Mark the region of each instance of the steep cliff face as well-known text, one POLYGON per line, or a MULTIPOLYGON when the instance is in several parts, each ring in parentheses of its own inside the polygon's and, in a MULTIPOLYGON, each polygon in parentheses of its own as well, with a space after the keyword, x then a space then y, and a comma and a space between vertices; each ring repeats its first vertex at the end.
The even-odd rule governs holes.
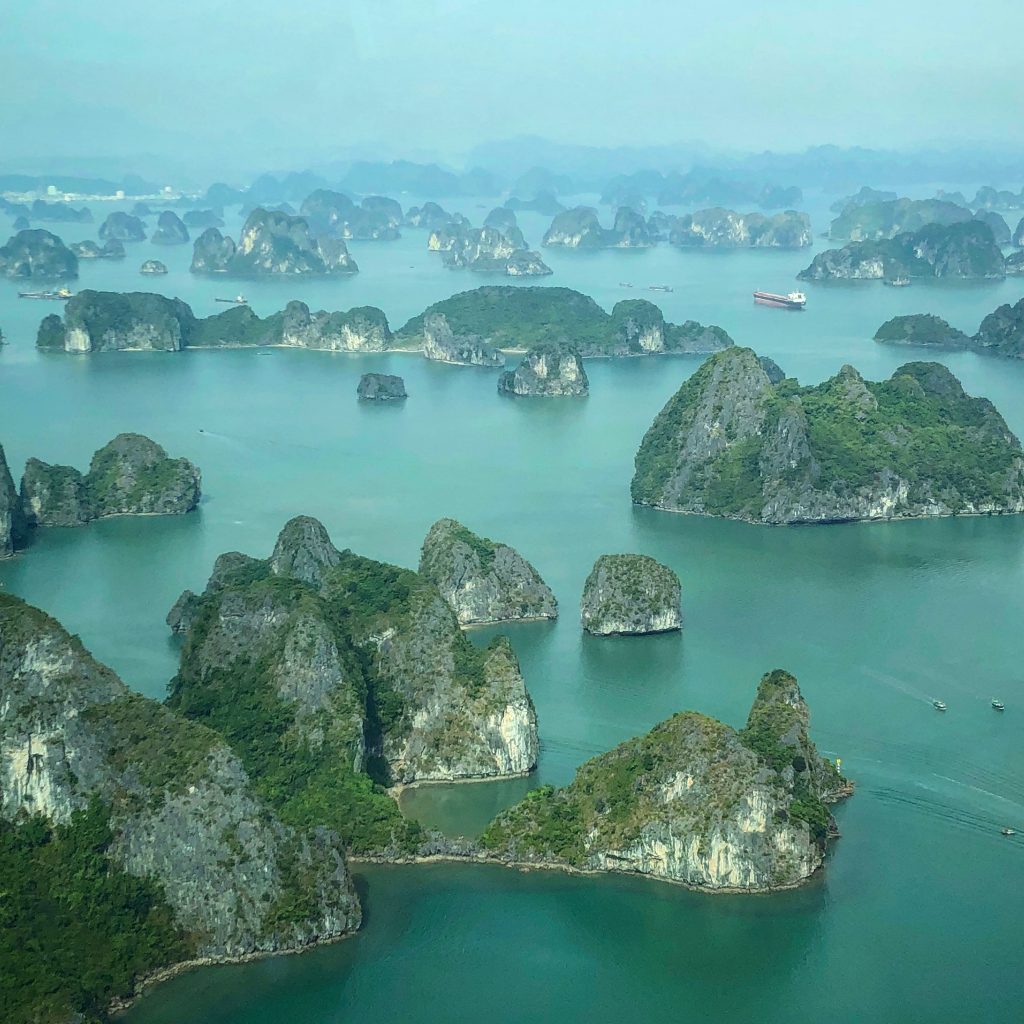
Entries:
POLYGON ((11 822, 28 813, 62 825, 97 797, 108 810, 114 838, 107 855, 129 874, 157 881, 178 925, 189 935, 193 955, 220 957, 292 949, 349 932, 359 926, 360 912, 337 838, 326 832, 304 834, 284 826, 255 794, 239 761, 213 732, 178 717, 161 705, 134 695, 53 620, 13 597, 0 596, 0 805, 0 816, 11 822))
POLYGON ((3 448, 0 445, 0 558, 11 557, 17 548, 21 547, 26 541, 26 524, 21 501, 13 481, 3 448))
POLYGON ((223 733, 232 742, 259 785, 293 809, 301 824, 330 824, 354 848, 373 852, 409 842, 411 834, 393 802, 374 784, 498 776, 528 772, 537 762, 536 718, 510 646, 501 642, 482 652, 464 637, 454 616, 434 586, 418 574, 337 550, 318 521, 300 516, 286 525, 269 560, 261 561, 234 554, 220 558, 204 595, 183 594, 168 620, 185 638, 181 667, 172 691, 172 705, 223 733), (257 702, 268 719, 254 726, 237 721, 240 693, 257 702), (275 780, 299 774, 301 792, 278 791, 275 780), (255 741, 269 729, 270 747, 255 741))
POLYGON ((198 504, 201 494, 199 469, 185 458, 170 458, 161 446, 143 435, 126 433, 119 435, 95 453, 84 481, 90 505, 96 517, 112 515, 180 514, 192 511, 198 504))
POLYGON ((291 301, 284 310, 281 343, 287 346, 336 351, 381 352, 391 347, 392 337, 386 316, 377 307, 357 307, 347 311, 311 313, 307 305, 299 301, 291 301))
POLYGON ((12 236, 4 246, 0 247, 0 274, 11 278, 70 279, 78 277, 78 259, 59 237, 44 229, 25 229, 12 236))
POLYGON ((186 244, 190 239, 189 231, 184 222, 172 210, 164 210, 159 216, 156 230, 153 235, 151 240, 153 244, 167 245, 186 244))
POLYGON ((813 240, 810 222, 807 214, 789 211, 772 216, 757 213, 741 214, 721 208, 713 208, 677 218, 670 231, 669 240, 674 245, 689 247, 750 247, 797 248, 811 245, 813 240))
POLYGON ((803 280, 864 279, 890 279, 896 276, 931 278, 998 279, 1005 276, 1004 259, 990 227, 980 221, 970 219, 950 225, 931 223, 918 230, 875 241, 852 242, 840 249, 821 252, 797 277, 803 280))
POLYGON ((514 370, 501 373, 498 382, 498 392, 519 396, 550 397, 581 396, 589 394, 589 383, 579 351, 572 347, 547 344, 532 348, 514 370))
POLYGON ((79 526, 95 518, 82 473, 72 467, 48 464, 31 457, 27 462, 21 485, 21 502, 27 521, 34 526, 79 526))
POLYGON ((216 226, 205 229, 194 243, 191 272, 202 274, 228 274, 236 253, 236 246, 233 239, 223 235, 216 226))
POLYGON ((710 890, 755 892, 794 886, 807 879, 822 864, 826 843, 837 832, 826 805, 851 792, 832 764, 819 757, 807 734, 808 711, 793 676, 777 670, 763 678, 746 728, 740 732, 696 712, 680 713, 644 735, 582 765, 571 785, 558 791, 546 786, 533 792, 521 803, 498 817, 483 835, 483 846, 499 859, 597 871, 631 872, 710 890))
POLYGON ((596 209, 589 207, 578 207, 555 214, 551 225, 542 240, 542 245, 546 247, 589 248, 600 248, 607 244, 606 233, 600 224, 596 209))
POLYGON ((404 399, 408 397, 403 378, 397 375, 374 373, 368 373, 361 376, 357 389, 357 396, 360 400, 371 401, 388 401, 404 399))
POLYGON ((867 382, 849 365, 818 387, 803 387, 791 379, 773 383, 752 350, 734 347, 709 358, 662 410, 640 445, 632 486, 633 502, 673 510, 776 524, 830 522, 939 515, 1024 512, 1024 458, 1018 441, 990 402, 966 395, 956 378, 938 363, 908 363, 885 382, 867 382))
POLYGON ((145 223, 137 217, 123 211, 116 211, 109 214, 99 228, 98 235, 101 240, 116 240, 122 242, 135 242, 144 241, 146 237, 145 223))
POLYGON ((424 317, 422 329, 423 335, 423 353, 427 359, 454 364, 492 367, 503 366, 505 361, 503 356, 474 334, 455 334, 446 316, 441 313, 432 313, 424 317))
MULTIPOLYGON (((170 299, 158 294, 142 292, 115 293, 84 289, 72 297, 65 305, 63 343, 64 351, 81 353, 109 351, 177 351, 184 347, 195 320, 188 305, 178 299, 170 299)), ((44 337, 42 331, 36 345, 40 347, 55 347, 56 337, 44 337)))
POLYGON ((621 248, 642 248, 652 246, 654 242, 643 216, 635 210, 627 206, 621 206, 617 210, 612 231, 614 237, 613 246, 621 248))
POLYGON ((454 612, 460 624, 481 624, 520 619, 557 618, 557 601, 535 568, 513 548, 477 535, 455 520, 442 518, 432 526, 423 544, 419 567, 420 575, 433 583, 454 612))
POLYGON ((681 628, 681 587, 679 579, 670 568, 647 556, 632 554, 602 555, 595 564, 585 583, 581 600, 581 622, 585 631, 598 635, 637 635, 677 630, 681 628))
POLYGON ((1011 358, 1024 358, 1024 298, 1013 305, 1003 304, 983 319, 978 331, 972 340, 973 347, 980 352, 989 352, 1011 358))

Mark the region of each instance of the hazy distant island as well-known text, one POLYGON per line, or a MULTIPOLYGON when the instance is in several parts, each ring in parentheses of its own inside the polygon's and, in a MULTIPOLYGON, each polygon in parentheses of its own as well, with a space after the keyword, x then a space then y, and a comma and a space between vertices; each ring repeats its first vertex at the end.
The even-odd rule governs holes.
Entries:
POLYGON ((0 250, 0 273, 9 278, 62 279, 71 279, 78 276, 78 258, 59 237, 43 229, 25 229, 12 236, 0 250))
POLYGON ((482 228, 472 228, 463 217, 455 218, 432 228, 428 240, 428 250, 441 252, 444 266, 451 269, 469 269, 476 272, 503 274, 509 276, 541 276, 553 273, 537 252, 529 250, 512 211, 499 208, 490 212, 482 228))
POLYGON ((41 349, 83 353, 111 351, 178 351, 188 348, 274 346, 343 351, 381 352, 387 350, 425 351, 428 357, 450 362, 503 366, 500 350, 523 351, 545 344, 568 346, 584 358, 709 353, 734 344, 723 328, 687 321, 679 325, 666 322, 659 307, 643 299, 620 301, 609 314, 592 298, 570 289, 490 285, 454 295, 433 305, 393 333, 383 312, 375 307, 357 307, 344 312, 311 311, 305 303, 292 300, 283 311, 261 318, 245 304, 200 319, 184 301, 146 292, 106 292, 83 288, 64 305, 64 315, 50 314, 40 324, 36 344, 41 349))
POLYGON ((917 231, 929 224, 949 225, 972 220, 973 216, 970 210, 954 203, 938 199, 916 200, 903 198, 890 200, 853 203, 845 207, 830 225, 828 237, 833 240, 866 241, 894 238, 898 234, 917 231))
POLYGON ((1003 304, 983 319, 977 332, 971 337, 939 317, 929 314, 915 314, 894 317, 882 325, 875 334, 874 340, 883 343, 971 351, 981 354, 989 354, 1018 359, 1024 358, 1024 298, 1013 305, 1003 304))
POLYGON ((74 223, 92 223, 93 215, 88 207, 76 208, 67 202, 54 202, 36 198, 31 205, 27 214, 29 219, 38 222, 42 221, 74 223))
POLYGON ((140 274, 151 276, 156 276, 168 274, 168 269, 162 261, 156 260, 145 260, 140 267, 140 274))
POLYGON ((164 210, 159 215, 157 227, 152 236, 151 240, 152 244, 167 245, 184 244, 191 240, 187 225, 172 210, 164 210))
POLYGON ((112 238, 101 246, 90 240, 73 243, 68 247, 79 260, 104 259, 112 259, 116 260, 125 258, 126 251, 122 242, 112 238))
POLYGON ((116 211, 109 214, 99 228, 98 234, 101 241, 116 240, 122 242, 137 242, 146 240, 146 230, 145 225, 141 219, 123 211, 116 211))
POLYGON ((770 216, 759 213, 740 214, 728 209, 714 208, 671 219, 668 226, 670 243, 677 246, 700 247, 800 248, 812 245, 813 237, 809 218, 806 214, 790 210, 770 216))
POLYGON ((404 219, 401 206, 397 201, 383 196, 366 196, 357 205, 348 195, 327 189, 321 189, 313 192, 303 200, 299 212, 308 221, 311 232, 347 240, 364 240, 387 241, 398 239, 400 235, 399 228, 404 219))
POLYGON ((827 845, 839 833, 827 806, 851 794, 852 787, 831 762, 821 757, 808 735, 809 711, 794 677, 780 669, 763 676, 744 728, 739 731, 697 712, 683 712, 580 766, 572 783, 560 790, 546 785, 530 792, 522 802, 499 815, 484 833, 480 845, 490 855, 514 864, 582 871, 635 873, 706 890, 754 892, 796 887, 822 866, 827 845))
POLYGON ((682 386, 656 418, 639 446, 632 486, 633 502, 666 510, 716 516, 769 524, 827 523, 968 514, 1017 513, 1024 511, 1024 456, 1019 442, 989 400, 967 396, 955 376, 941 364, 916 362, 899 367, 888 381, 867 382, 850 365, 818 386, 801 386, 792 378, 773 383, 752 349, 733 347, 710 357, 682 386))
POLYGON ((228 276, 343 275, 357 273, 358 267, 341 238, 312 234, 306 219, 260 208, 253 211, 246 220, 237 244, 215 227, 208 228, 195 240, 191 270, 198 274, 223 274, 228 276))
POLYGON ((542 246, 587 249, 612 247, 625 248, 648 247, 654 243, 642 216, 631 209, 623 206, 617 210, 613 227, 607 230, 601 226, 596 208, 581 206, 557 213, 542 240, 542 246))
POLYGON ((810 265, 798 274, 798 279, 811 281, 852 279, 887 280, 905 277, 976 279, 999 279, 1006 275, 1005 260, 990 227, 980 221, 969 219, 949 225, 931 223, 918 230, 875 241, 852 242, 839 249, 827 250, 816 255, 810 265))

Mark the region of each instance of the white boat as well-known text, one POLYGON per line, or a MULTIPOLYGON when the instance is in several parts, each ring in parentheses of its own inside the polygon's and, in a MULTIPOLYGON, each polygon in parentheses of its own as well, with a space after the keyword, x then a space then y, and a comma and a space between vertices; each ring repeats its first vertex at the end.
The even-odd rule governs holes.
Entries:
POLYGON ((940 700, 933 700, 932 703, 934 708, 939 711, 947 711, 947 704, 940 700))
POLYGON ((215 301, 223 303, 243 305, 248 304, 246 298, 240 294, 232 298, 216 298, 215 301))
POLYGON ((992 699, 991 704, 992 708, 998 711, 1005 711, 1005 704, 1001 701, 997 699, 992 699))
POLYGON ((1012 828, 1008 827, 1003 827, 1001 830, 1001 834, 1005 836, 1013 836, 1016 834, 1016 830, 1012 828))

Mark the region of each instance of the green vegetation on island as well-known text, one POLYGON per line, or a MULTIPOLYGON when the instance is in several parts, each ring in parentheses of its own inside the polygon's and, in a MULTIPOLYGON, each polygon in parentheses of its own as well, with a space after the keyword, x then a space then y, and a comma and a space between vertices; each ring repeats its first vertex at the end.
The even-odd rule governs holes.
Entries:
POLYGON ((1024 298, 1013 305, 1004 303, 983 319, 977 332, 972 336, 967 335, 940 318, 929 314, 917 314, 894 317, 882 325, 875 334, 875 340, 883 343, 959 349, 1017 359, 1024 358, 1024 298))

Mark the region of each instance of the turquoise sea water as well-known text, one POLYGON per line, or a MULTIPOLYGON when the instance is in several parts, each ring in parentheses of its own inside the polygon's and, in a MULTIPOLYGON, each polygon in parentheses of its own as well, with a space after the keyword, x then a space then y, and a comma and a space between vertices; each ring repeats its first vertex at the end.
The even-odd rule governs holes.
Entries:
MULTIPOLYGON (((673 358, 588 363, 592 395, 581 401, 522 401, 497 396, 494 371, 433 365, 415 355, 348 355, 278 350, 70 356, 35 352, 34 329, 52 305, 16 300, 16 284, 0 280, 0 437, 16 476, 28 456, 85 466, 92 451, 120 430, 142 431, 203 467, 205 497, 199 513, 181 518, 108 520, 79 530, 41 530, 31 548, 0 566, 0 584, 52 613, 142 693, 161 697, 178 655, 162 619, 181 588, 201 588, 217 553, 232 549, 265 555, 284 519, 302 512, 322 518, 337 545, 413 567, 429 524, 444 514, 517 547, 536 564, 561 601, 560 620, 508 628, 538 709, 543 752, 537 778, 503 783, 420 788, 405 793, 404 809, 450 832, 472 832, 537 782, 565 783, 581 761, 687 707, 742 724, 760 674, 778 665, 795 672, 810 704, 814 737, 858 783, 857 794, 836 812, 843 832, 823 873, 799 892, 760 897, 707 896, 631 878, 585 879, 453 865, 358 868, 368 923, 358 937, 305 955, 191 973, 154 990, 125 1018, 133 1024, 327 1024, 366 1016, 379 1022, 707 1020, 1016 1021, 1024 1015, 1020 930, 1024 841, 999 835, 1002 824, 1024 828, 1024 520, 1020 517, 777 529, 633 509, 628 490, 634 451, 653 416, 700 360, 673 358), (583 581, 599 553, 637 550, 669 563, 683 578, 683 633, 633 640, 582 637, 576 609, 583 581), (399 406, 360 406, 355 383, 369 369, 403 374, 411 397, 399 406), (950 704, 944 717, 929 706, 935 696, 950 704), (996 695, 1008 704, 1003 716, 988 707, 996 695)), ((807 285, 809 308, 801 315, 752 305, 751 289, 789 290, 809 252, 682 253, 663 245, 645 252, 544 253, 555 274, 540 283, 579 287, 608 308, 621 297, 651 297, 671 319, 713 321, 808 384, 849 362, 876 379, 919 353, 874 344, 877 325, 898 312, 934 311, 969 332, 996 305, 1024 295, 1024 281, 887 289, 876 283, 807 285), (669 294, 646 292, 651 283, 673 285, 669 294)), ((381 305, 395 327, 439 297, 483 283, 475 274, 445 271, 412 229, 400 242, 351 244, 362 272, 350 281, 240 284, 194 279, 187 272, 191 247, 130 246, 125 263, 83 263, 79 287, 158 290, 183 297, 201 314, 240 287, 262 315, 295 298, 329 309, 381 305), (138 278, 139 262, 163 258, 172 270, 166 278, 138 278)), ((971 392, 990 396, 1018 434, 1024 434, 1024 365, 965 354, 942 356, 971 392)), ((539 241, 544 219, 520 216, 528 240, 539 241)), ((58 226, 67 239, 94 237, 95 226, 58 226)), ((487 210, 461 207, 477 222, 487 210)), ((812 209, 819 233, 828 219, 812 209)))

